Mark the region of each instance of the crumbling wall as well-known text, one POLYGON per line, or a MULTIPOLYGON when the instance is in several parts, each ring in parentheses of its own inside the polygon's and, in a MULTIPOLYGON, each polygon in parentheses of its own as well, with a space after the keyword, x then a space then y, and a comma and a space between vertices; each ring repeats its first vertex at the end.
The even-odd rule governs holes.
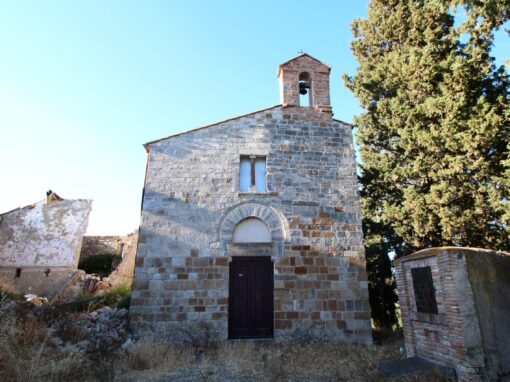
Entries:
POLYGON ((116 264, 114 262, 114 269, 107 279, 110 285, 115 286, 123 284, 129 286, 132 284, 137 246, 138 236, 138 232, 136 231, 125 236, 84 236, 83 241, 82 250, 80 256, 80 261, 89 257, 102 254, 109 254, 118 256, 120 261, 116 264))
POLYGON ((110 284, 114 287, 118 285, 127 285, 131 286, 133 279, 134 272, 135 266, 135 261, 137 249, 138 236, 138 232, 135 232, 123 237, 121 241, 122 246, 122 250, 120 255, 122 256, 122 260, 117 266, 115 270, 110 274, 109 279, 110 284))
POLYGON ((49 192, 47 199, 26 207, 17 209, 0 215, 0 276, 11 283, 13 287, 23 293, 33 293, 43 295, 50 295, 61 287, 63 283, 70 279, 76 270, 79 258, 83 236, 86 230, 92 203, 92 200, 63 200, 53 193, 49 192))
POLYGON ((92 200, 61 200, 48 204, 44 201, 0 215, 0 267, 21 267, 28 266, 51 267, 59 266, 70 267, 77 267, 82 240, 87 227, 89 214, 91 209, 92 200))
POLYGON ((126 236, 84 236, 80 256, 80 261, 95 255, 104 254, 119 255, 121 251, 121 245, 123 240, 126 236))

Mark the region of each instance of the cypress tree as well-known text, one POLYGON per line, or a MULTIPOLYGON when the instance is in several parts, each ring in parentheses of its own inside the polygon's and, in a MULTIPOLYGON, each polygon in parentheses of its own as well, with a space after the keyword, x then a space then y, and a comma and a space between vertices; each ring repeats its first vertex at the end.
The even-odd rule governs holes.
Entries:
POLYGON ((504 214, 508 192, 508 169, 509 115, 508 77, 503 67, 496 67, 490 53, 493 42, 493 31, 508 18, 508 8, 501 1, 491 0, 478 7, 477 2, 457 1, 374 0, 370 2, 368 19, 353 22, 354 39, 352 49, 359 63, 356 75, 345 78, 347 85, 359 99, 364 111, 355 121, 362 164, 363 210, 366 218, 379 223, 389 224, 408 251, 431 246, 452 245, 485 247, 495 249, 510 249, 509 226, 504 214), (453 6, 463 6, 467 11, 466 21, 454 27, 453 6))
POLYGON ((394 299, 388 252, 393 251, 399 256, 427 247, 448 245, 480 247, 510 251, 510 207, 508 202, 510 185, 510 117, 509 80, 504 67, 497 67, 491 53, 494 31, 510 18, 510 0, 463 1, 419 0, 372 0, 369 5, 368 18, 354 21, 352 27, 354 39, 351 46, 359 65, 354 76, 344 76, 345 82, 358 99, 364 111, 355 120, 360 156, 360 178, 370 295, 374 319, 384 324, 395 317, 391 309, 394 299), (456 15, 462 15, 462 22, 454 23, 456 15))

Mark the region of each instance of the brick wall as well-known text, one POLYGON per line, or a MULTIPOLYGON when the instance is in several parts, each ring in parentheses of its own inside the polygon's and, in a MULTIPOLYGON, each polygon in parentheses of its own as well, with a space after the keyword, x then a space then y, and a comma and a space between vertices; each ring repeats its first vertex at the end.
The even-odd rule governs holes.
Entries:
POLYGON ((278 72, 278 78, 280 82, 280 101, 282 105, 289 106, 300 106, 299 81, 299 75, 305 72, 310 75, 311 85, 311 102, 310 106, 315 109, 326 112, 331 113, 329 85, 329 79, 330 69, 328 66, 305 54, 284 64, 280 65, 278 72))
MULTIPOLYGON (((494 321, 494 317, 502 317, 500 311, 510 304, 510 298, 506 292, 498 294, 498 290, 510 290, 510 280, 504 271, 498 278, 496 269, 503 266, 494 267, 470 266, 470 259, 483 258, 486 264, 493 264, 495 259, 500 259, 501 255, 493 251, 465 248, 448 247, 427 249, 395 261, 395 268, 398 291, 404 327, 405 343, 408 357, 419 356, 441 364, 452 366, 456 369, 459 380, 466 381, 496 378, 503 370, 508 371, 510 365, 498 365, 498 356, 493 354, 490 365, 486 363, 489 353, 499 353, 493 349, 498 347, 490 338, 503 335, 495 332, 494 328, 508 327, 506 318, 494 321), (437 314, 417 312, 411 269, 427 266, 431 268, 438 310, 437 314), (503 299, 504 303, 497 305, 492 302, 503 299), (485 288, 488 283, 498 287, 485 288), (491 325, 485 324, 491 320, 491 325)), ((510 270, 510 256, 504 256, 506 268, 510 270)), ((506 341, 500 348, 507 348, 510 341, 506 341)))

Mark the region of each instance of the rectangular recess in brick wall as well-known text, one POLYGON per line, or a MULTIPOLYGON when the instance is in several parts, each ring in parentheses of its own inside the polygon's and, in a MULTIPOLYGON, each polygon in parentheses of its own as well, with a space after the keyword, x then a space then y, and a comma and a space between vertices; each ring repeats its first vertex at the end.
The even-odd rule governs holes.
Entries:
POLYGON ((438 312, 434 286, 432 276, 431 269, 428 265, 427 267, 412 268, 411 271, 415 296, 417 311, 423 313, 437 314, 438 312))

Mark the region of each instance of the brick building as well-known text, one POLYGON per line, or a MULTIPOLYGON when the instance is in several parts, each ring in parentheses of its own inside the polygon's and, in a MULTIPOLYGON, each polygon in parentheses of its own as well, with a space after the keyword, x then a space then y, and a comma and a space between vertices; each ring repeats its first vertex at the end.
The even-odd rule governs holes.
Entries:
POLYGON ((442 247, 426 249, 405 257, 395 260, 395 267, 399 298, 402 314, 406 348, 408 357, 418 356, 440 364, 454 367, 459 381, 493 381, 506 380, 510 374, 510 286, 510 254, 475 248, 442 247))
POLYGON ((305 53, 278 66, 281 104, 251 113, 147 143, 148 156, 130 317, 133 329, 154 331, 176 339, 194 333, 208 332, 220 340, 231 338, 322 338, 371 344, 371 329, 359 201, 351 129, 351 125, 332 118, 329 91, 330 67, 305 53))

